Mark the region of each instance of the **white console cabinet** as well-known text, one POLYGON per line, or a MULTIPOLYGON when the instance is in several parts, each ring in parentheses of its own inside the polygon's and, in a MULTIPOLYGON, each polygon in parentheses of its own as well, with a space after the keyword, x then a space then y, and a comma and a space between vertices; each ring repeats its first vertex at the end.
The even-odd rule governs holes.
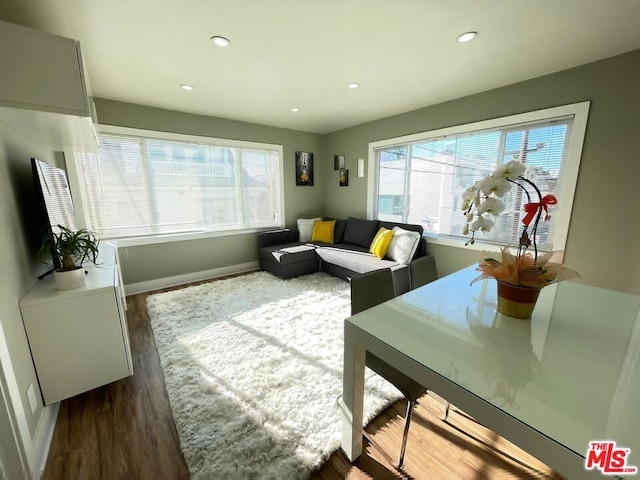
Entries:
POLYGON ((55 289, 52 274, 39 281, 19 303, 45 406, 134 374, 131 356, 123 293, 116 251, 112 253, 101 254, 103 258, 115 260, 108 265, 86 267, 86 286, 73 290, 59 291, 55 289))

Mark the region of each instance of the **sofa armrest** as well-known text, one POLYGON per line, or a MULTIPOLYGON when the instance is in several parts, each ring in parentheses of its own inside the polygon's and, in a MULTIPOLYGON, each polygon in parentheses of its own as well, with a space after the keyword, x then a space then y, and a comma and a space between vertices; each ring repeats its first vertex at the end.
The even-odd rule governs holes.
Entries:
POLYGON ((425 254, 427 255, 412 260, 409 265, 410 273, 410 289, 414 289, 438 279, 437 268, 435 258, 432 254, 425 254))
POLYGON ((299 237, 297 229, 286 229, 267 231, 258 233, 258 246, 259 248, 267 246, 277 245, 281 244, 297 242, 299 237))

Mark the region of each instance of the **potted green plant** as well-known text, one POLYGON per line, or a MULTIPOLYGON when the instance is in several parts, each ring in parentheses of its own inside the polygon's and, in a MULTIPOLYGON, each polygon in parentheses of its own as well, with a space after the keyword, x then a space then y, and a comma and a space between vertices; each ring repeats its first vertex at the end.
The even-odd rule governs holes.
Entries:
POLYGON ((99 250, 99 238, 97 234, 86 229, 72 230, 59 224, 56 231, 51 231, 44 239, 39 252, 40 257, 51 257, 56 256, 62 264, 54 273, 56 288, 60 290, 79 288, 85 284, 85 275, 83 265, 86 260, 97 265, 99 250))

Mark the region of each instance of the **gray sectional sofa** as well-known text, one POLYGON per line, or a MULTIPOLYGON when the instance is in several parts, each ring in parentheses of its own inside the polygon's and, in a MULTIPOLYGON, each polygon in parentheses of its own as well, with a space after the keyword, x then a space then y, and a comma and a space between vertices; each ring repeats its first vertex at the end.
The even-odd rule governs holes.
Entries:
POLYGON ((420 225, 396 223, 374 220, 368 220, 350 217, 345 220, 339 219, 335 221, 333 244, 300 240, 300 235, 297 227, 262 232, 258 233, 259 263, 261 268, 281 278, 286 279, 318 271, 322 271, 346 280, 360 274, 389 267, 392 271, 397 296, 415 287, 437 279, 437 272, 435 258, 427 252, 426 238, 422 237, 423 229, 420 225), (414 232, 418 232, 420 236, 417 248, 411 260, 404 264, 386 257, 379 259, 368 250, 375 235, 381 227, 391 230, 395 227, 414 232))

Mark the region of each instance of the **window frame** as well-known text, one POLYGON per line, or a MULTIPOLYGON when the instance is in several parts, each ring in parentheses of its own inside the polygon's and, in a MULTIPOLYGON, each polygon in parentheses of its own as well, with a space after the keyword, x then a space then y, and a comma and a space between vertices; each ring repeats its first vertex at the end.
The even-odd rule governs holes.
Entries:
MULTIPOLYGON (((553 243, 553 250, 564 250, 566 245, 586 130, 590 101, 576 103, 527 112, 433 130, 372 142, 368 145, 368 171, 372 173, 368 176, 367 193, 367 218, 377 218, 377 209, 379 170, 379 163, 375 153, 378 149, 447 137, 479 131, 512 127, 516 125, 538 122, 559 117, 573 116, 573 126, 567 150, 567 157, 565 175, 563 182, 563 198, 561 204, 554 208, 554 214, 558 217, 553 243)), ((499 252, 502 246, 497 243, 483 241, 482 236, 477 236, 474 244, 466 245, 463 239, 447 235, 426 232, 422 235, 427 237, 430 243, 476 250, 499 252)))
MULTIPOLYGON (((210 145, 217 147, 269 150, 276 150, 279 157, 278 166, 279 170, 278 174, 280 187, 279 198, 278 224, 269 228, 280 228, 284 227, 285 212, 284 189, 284 166, 283 145, 194 135, 107 125, 98 125, 96 134, 127 135, 137 137, 143 137, 166 141, 189 142, 210 145)), ((107 239, 122 247, 158 244, 179 241, 231 236, 258 232, 263 228, 252 227, 225 230, 189 232, 153 235, 144 235, 121 238, 113 238, 107 239)), ((64 150, 70 187, 72 194, 78 223, 81 228, 92 229, 87 213, 88 209, 80 172, 77 166, 74 153, 82 153, 77 150, 64 150)), ((99 150, 86 153, 99 153, 99 150)))

